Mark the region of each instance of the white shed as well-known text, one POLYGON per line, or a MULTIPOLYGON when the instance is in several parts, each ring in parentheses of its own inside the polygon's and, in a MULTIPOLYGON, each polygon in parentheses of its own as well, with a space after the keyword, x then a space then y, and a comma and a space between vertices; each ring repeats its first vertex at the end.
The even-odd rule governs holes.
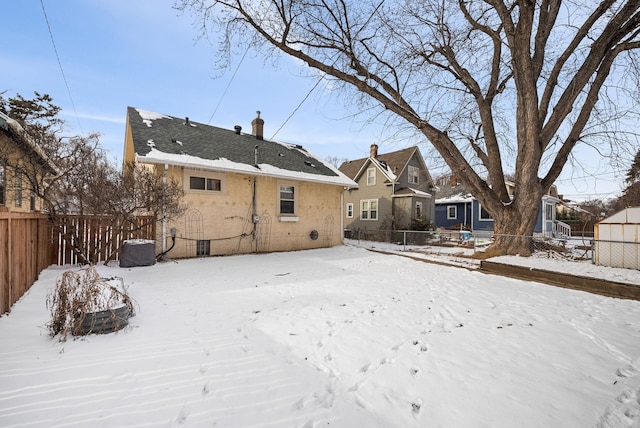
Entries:
POLYGON ((640 269, 640 207, 632 207, 623 210, 596 224, 594 230, 595 243, 594 254, 594 262, 596 265, 634 269, 640 269))

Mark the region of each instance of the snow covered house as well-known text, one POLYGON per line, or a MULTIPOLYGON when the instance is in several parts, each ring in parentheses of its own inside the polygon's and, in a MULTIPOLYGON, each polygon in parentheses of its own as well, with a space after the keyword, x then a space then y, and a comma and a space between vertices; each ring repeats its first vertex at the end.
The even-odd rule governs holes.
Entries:
MULTIPOLYGON (((473 232, 492 232, 494 228, 494 221, 490 213, 485 210, 477 199, 472 196, 453 176, 446 176, 437 183, 437 197, 435 201, 435 222, 437 227, 441 228, 459 230, 467 230, 473 232)), ((561 202, 555 186, 551 186, 548 194, 544 195, 540 202, 540 207, 534 233, 550 237, 557 237, 570 236, 571 230, 569 225, 556 219, 557 209, 561 202)), ((514 187, 512 183, 506 182, 508 191, 512 195, 514 187)))
POLYGON ((594 248, 594 262, 596 265, 620 268, 635 269, 640 269, 640 207, 631 207, 623 210, 601 221, 595 225, 594 230, 595 245, 594 248))
POLYGON ((18 122, 4 114, 0 112, 0 210, 8 210, 16 212, 38 212, 42 210, 43 206, 42 200, 36 194, 33 189, 34 182, 42 184, 45 178, 57 175, 59 172, 57 168, 40 148, 24 130, 18 122))
POLYGON ((162 225, 156 244, 158 252, 168 247, 171 231, 175 227, 176 243, 169 253, 169 257, 176 258, 258 252, 289 251, 334 246, 342 243, 342 195, 345 188, 356 187, 355 183, 335 168, 310 153, 301 146, 270 141, 263 139, 264 120, 259 115, 252 122, 252 134, 243 133, 240 126, 228 130, 180 118, 129 107, 127 113, 124 160, 151 168, 159 174, 183 184, 185 193, 184 203, 188 206, 187 212, 175 222, 162 225))
POLYGON ((378 154, 378 146, 374 143, 370 148, 370 157, 344 162, 338 169, 357 183, 358 187, 348 188, 345 192, 344 226, 349 231, 408 230, 417 224, 428 225, 433 223, 434 213, 433 181, 418 147, 415 146, 385 154, 378 154))

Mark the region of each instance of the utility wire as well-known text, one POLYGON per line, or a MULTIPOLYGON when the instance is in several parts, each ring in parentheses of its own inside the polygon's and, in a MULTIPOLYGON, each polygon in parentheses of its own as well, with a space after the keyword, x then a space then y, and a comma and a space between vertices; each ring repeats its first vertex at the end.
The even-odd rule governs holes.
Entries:
POLYGON ((48 18, 45 8, 43 0, 40 0, 41 5, 44 16, 53 47, 58 64, 68 93, 73 110, 81 132, 83 132, 82 128, 77 112, 73 98, 71 92, 60 58, 55 42, 54 38, 48 18))
POLYGON ((247 54, 252 44, 249 44, 236 68, 233 73, 222 94, 214 110, 207 123, 210 124, 212 120, 224 98, 234 79, 247 54))
POLYGON ((298 105, 282 124, 276 131, 270 139, 273 140, 279 132, 287 123, 300 108, 307 99, 320 83, 324 80, 325 76, 326 75, 322 75, 315 84, 309 91, 298 105))

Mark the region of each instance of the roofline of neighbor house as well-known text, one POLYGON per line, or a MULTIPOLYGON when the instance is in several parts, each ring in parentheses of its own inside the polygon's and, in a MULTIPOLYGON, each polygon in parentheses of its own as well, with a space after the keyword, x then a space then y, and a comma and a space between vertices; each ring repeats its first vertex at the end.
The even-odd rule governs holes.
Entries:
POLYGON ((44 152, 33 140, 26 132, 22 126, 14 119, 5 114, 0 111, 0 127, 10 132, 21 139, 26 146, 37 154, 44 164, 43 166, 51 171, 55 177, 62 173, 61 172, 58 167, 54 164, 44 152))

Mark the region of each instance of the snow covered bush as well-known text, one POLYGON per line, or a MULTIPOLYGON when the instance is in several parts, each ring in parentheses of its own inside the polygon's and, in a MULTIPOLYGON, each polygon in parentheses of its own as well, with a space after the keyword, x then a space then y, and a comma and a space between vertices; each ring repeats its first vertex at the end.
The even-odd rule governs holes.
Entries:
POLYGON ((47 297, 47 307, 51 312, 51 320, 48 326, 51 336, 61 335, 61 340, 65 340, 69 333, 75 336, 85 335, 92 333, 107 333, 121 329, 128 324, 127 318, 134 315, 134 303, 125 290, 121 278, 101 278, 95 268, 92 266, 78 271, 65 271, 56 281, 56 287, 47 297))

